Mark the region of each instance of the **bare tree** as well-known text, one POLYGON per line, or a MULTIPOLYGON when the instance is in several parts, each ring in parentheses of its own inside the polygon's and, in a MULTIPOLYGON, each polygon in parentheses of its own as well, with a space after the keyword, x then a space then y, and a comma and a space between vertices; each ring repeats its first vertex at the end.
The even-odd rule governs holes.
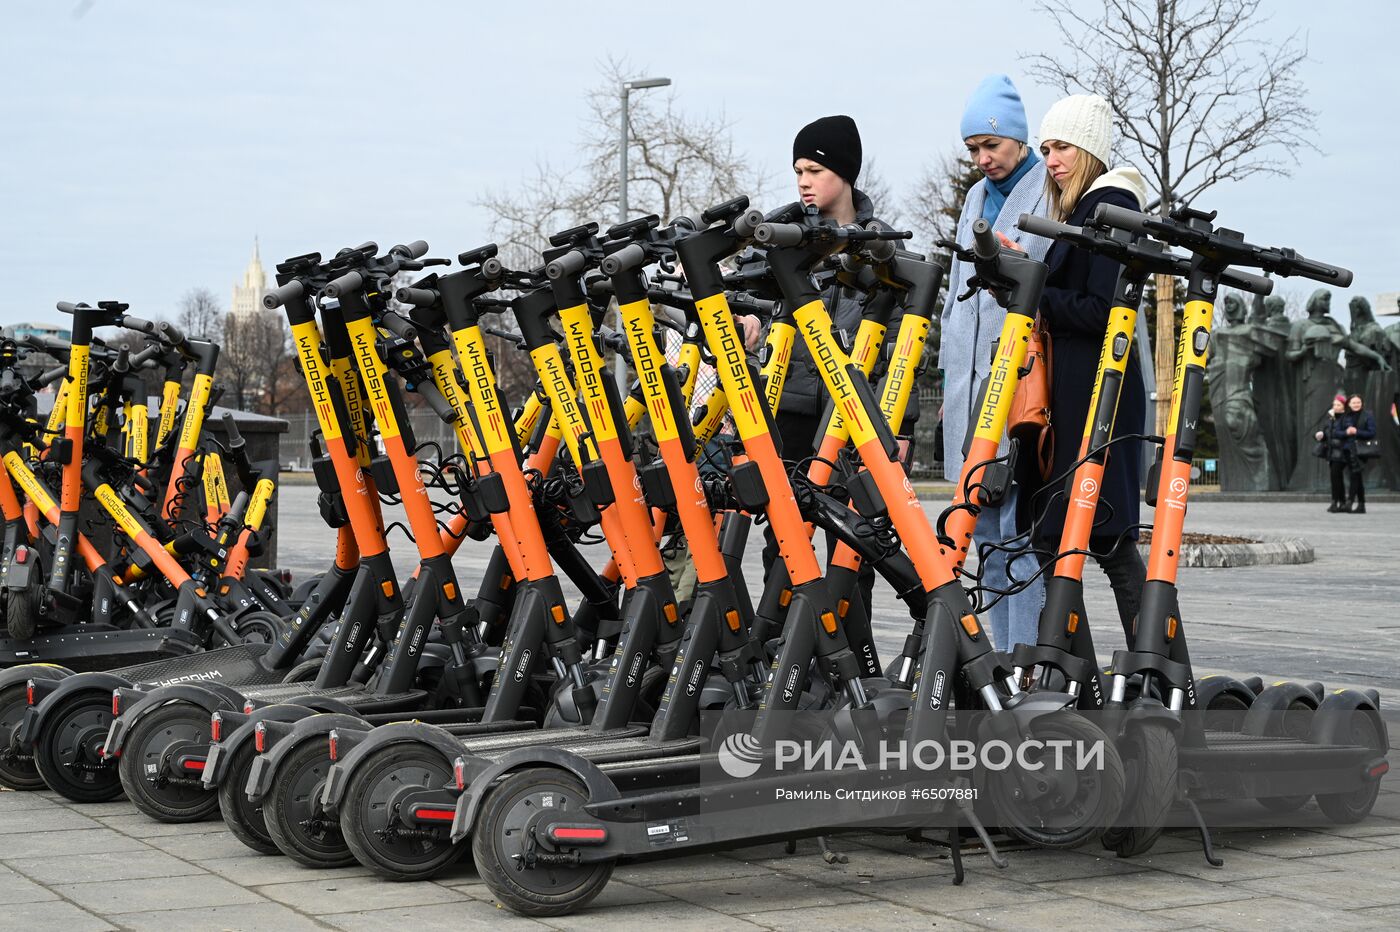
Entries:
POLYGON ((216 295, 207 288, 197 287, 189 290, 181 299, 178 306, 175 324, 187 337, 217 341, 220 339, 224 312, 216 295))
POLYGON ((284 361, 289 355, 289 336, 283 316, 265 311, 256 311, 242 314, 228 314, 223 321, 223 338, 219 363, 220 379, 228 385, 231 395, 230 402, 240 410, 260 410, 264 413, 275 414, 286 393, 279 381, 284 372, 284 361))
POLYGON ((969 190, 983 177, 982 172, 966 156, 962 149, 958 148, 949 151, 926 166, 916 181, 906 200, 909 222, 921 243, 931 248, 941 239, 952 240, 956 238, 957 223, 969 190))
MULTIPOLYGON (((1100 12, 1081 13, 1070 0, 1043 0, 1041 7, 1063 34, 1061 54, 1041 53, 1028 56, 1033 76, 1068 93, 1097 93, 1110 102, 1120 132, 1116 155, 1143 166, 1165 215, 1175 204, 1189 203, 1220 181, 1289 174, 1300 150, 1313 149, 1314 111, 1307 107, 1299 71, 1308 51, 1296 32, 1278 40, 1261 34, 1268 17, 1261 14, 1262 0, 1106 0, 1100 12)), ((1156 359, 1157 385, 1170 385, 1174 365, 1173 284, 1165 278, 1157 287, 1156 359)), ((1158 391, 1157 430, 1164 430, 1170 403, 1167 391, 1158 391)))
MULTIPOLYGON (((604 63, 598 85, 588 93, 588 112, 581 138, 575 146, 580 168, 564 172, 547 162, 539 162, 516 189, 490 192, 480 203, 491 216, 491 231, 508 266, 529 267, 537 265, 552 233, 594 220, 606 228, 615 219, 619 190, 620 83, 632 74, 626 62, 611 59, 604 63)), ((730 121, 723 115, 698 115, 682 110, 676 92, 633 94, 629 102, 628 199, 634 215, 656 214, 666 221, 682 215, 694 215, 721 201, 744 193, 758 199, 764 186, 762 176, 749 168, 749 160, 733 146, 730 121)), ((519 401, 535 376, 523 355, 492 337, 487 342, 496 355, 503 390, 512 401, 519 401)))

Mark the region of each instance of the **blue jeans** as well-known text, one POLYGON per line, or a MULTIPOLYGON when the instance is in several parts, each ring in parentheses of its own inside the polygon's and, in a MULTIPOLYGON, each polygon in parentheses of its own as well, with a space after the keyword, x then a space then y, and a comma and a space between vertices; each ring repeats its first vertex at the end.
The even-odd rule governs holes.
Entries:
MULTIPOLYGON (((1008 651, 1018 643, 1036 644, 1038 638, 1038 621, 1044 602, 1043 576, 1014 595, 1000 598, 983 616, 984 625, 990 630, 993 642, 998 650, 1008 651)), ((985 542, 1005 541, 1016 536, 1016 498, 1019 492, 1014 485, 1002 507, 983 507, 974 531, 974 545, 985 542)), ((1008 553, 992 552, 980 569, 982 585, 997 589, 1009 588, 1011 581, 1008 575, 1008 553)), ((1015 556, 1009 564, 1016 578, 1023 582, 1036 572, 1038 564, 1033 551, 1015 556)), ((989 592, 982 601, 995 597, 989 592)))

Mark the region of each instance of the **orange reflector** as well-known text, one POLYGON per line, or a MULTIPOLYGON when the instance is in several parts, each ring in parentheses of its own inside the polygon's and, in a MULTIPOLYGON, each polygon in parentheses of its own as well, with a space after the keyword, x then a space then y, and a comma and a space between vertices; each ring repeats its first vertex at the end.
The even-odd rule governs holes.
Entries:
POLYGON ((392 597, 394 594, 394 583, 391 581, 385 581, 381 583, 381 590, 386 597, 392 597))
POLYGON ((455 585, 449 582, 443 585, 442 590, 445 598, 451 601, 455 600, 457 591, 455 585))
POLYGON ((227 595, 229 592, 231 587, 227 584, 223 584, 220 589, 220 595, 227 595))
POLYGON ((674 624, 678 618, 678 607, 673 603, 666 603, 663 608, 663 612, 668 623, 674 624))
POLYGON ((1178 627, 1178 619, 1174 616, 1169 616, 1167 620, 1166 638, 1170 641, 1174 639, 1176 635, 1178 627))
POLYGON ((841 599, 838 603, 837 611, 840 617, 844 619, 846 616, 851 602, 847 599, 841 599))
POLYGON ((834 635, 837 630, 837 622, 836 617, 831 611, 821 613, 820 621, 823 628, 829 635, 834 635))
POLYGON ((741 623, 741 618, 740 613, 736 610, 731 610, 726 613, 725 619, 732 632, 736 632, 740 631, 741 623))
POLYGON ((559 604, 557 604, 551 607, 551 612, 553 619, 556 624, 563 624, 566 616, 564 606, 559 604))
POLYGON ((792 599, 792 589, 784 589, 780 595, 779 600, 780 607, 786 608, 790 603, 792 599))
POLYGON ((207 592, 202 588, 197 587, 195 590, 196 595, 201 598, 207 597, 207 592))
POLYGON ((1080 619, 1080 615, 1076 612, 1070 612, 1067 621, 1067 632, 1070 634, 1074 634, 1077 630, 1080 619))
POLYGON ((980 627, 976 617, 974 614, 969 613, 962 616, 960 620, 962 626, 969 637, 974 638, 978 637, 980 633, 980 627))
POLYGON ((503 574, 500 581, 499 588, 503 590, 509 587, 512 582, 512 577, 508 574, 503 574))

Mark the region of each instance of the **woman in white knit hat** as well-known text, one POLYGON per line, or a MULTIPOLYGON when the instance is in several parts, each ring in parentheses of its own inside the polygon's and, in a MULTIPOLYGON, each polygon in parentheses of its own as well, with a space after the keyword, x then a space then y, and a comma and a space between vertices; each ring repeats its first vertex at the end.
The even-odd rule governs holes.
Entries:
MULTIPOLYGON (((1050 271, 1039 310, 1052 338, 1051 398, 1054 452, 1053 477, 1067 473, 1078 457, 1120 264, 1056 240, 1044 257, 1050 271)), ((1060 100, 1046 113, 1039 131, 1040 150, 1047 169, 1046 190, 1051 218, 1081 226, 1101 203, 1141 211, 1147 190, 1141 175, 1132 167, 1111 168, 1114 126, 1108 102, 1096 95, 1075 95, 1060 100)), ((1131 644, 1131 626, 1140 604, 1145 568, 1136 546, 1140 507, 1141 443, 1126 440, 1110 447, 1091 546, 1113 589, 1125 635, 1131 644)), ((1112 436, 1143 433, 1146 397, 1140 366, 1135 358, 1128 363, 1112 436)), ((1052 551, 1057 546, 1064 522, 1065 500, 1047 490, 1036 497, 1037 543, 1052 551)))

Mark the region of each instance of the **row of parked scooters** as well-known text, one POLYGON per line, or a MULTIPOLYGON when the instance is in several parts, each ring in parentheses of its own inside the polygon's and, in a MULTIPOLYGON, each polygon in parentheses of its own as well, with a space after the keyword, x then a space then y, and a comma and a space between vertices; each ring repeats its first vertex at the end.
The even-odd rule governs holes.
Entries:
POLYGON ((249 848, 322 868, 359 862, 396 881, 432 877, 467 854, 502 905, 527 916, 567 914, 598 895, 616 862, 895 825, 912 837, 945 827, 958 876, 964 828, 1004 865, 988 825, 1032 846, 1069 847, 1097 840, 1123 857, 1148 851, 1176 812, 1185 812, 1214 861, 1198 800, 1252 798, 1278 812, 1316 803, 1334 821, 1364 819, 1374 804, 1389 745, 1376 694, 1192 675, 1175 580, 1217 286, 1267 293, 1273 282, 1253 270, 1347 285, 1351 273, 1214 228, 1214 215, 1187 209, 1159 218, 1104 206, 1083 228, 1022 216, 1021 228, 1111 257, 1123 265, 1079 462, 1061 481, 1071 508, 1049 579, 1038 644, 997 651, 979 622, 965 567, 979 508, 1006 495, 1014 453, 999 452, 1047 269, 976 228, 971 287, 988 289, 1008 312, 953 502, 931 521, 898 463, 896 437, 925 352, 945 269, 899 246, 909 234, 830 223, 796 203, 764 215, 741 197, 663 227, 655 217, 561 231, 533 269, 507 269, 492 245, 436 260, 421 241, 381 252, 375 244, 283 261, 265 306, 285 312, 318 428, 312 453, 322 515, 338 536, 334 565, 291 592, 279 573, 251 570, 275 490, 276 463, 250 463, 231 420, 220 439, 205 428, 218 348, 108 303, 71 305, 72 346, 33 340, 0 351, 4 604, 9 627, 0 674, 0 784, 92 803, 124 795, 150 818, 179 823, 219 816, 249 848), (1130 645, 1103 664, 1091 640, 1080 580, 1144 283, 1154 273, 1188 279, 1170 425, 1148 480, 1157 515, 1141 612, 1130 645), (1045 755, 1002 768, 937 768, 915 775, 872 748, 889 735, 909 744, 1072 742, 1099 748, 1093 766, 1045 755), (785 463, 772 419, 797 339, 805 342, 831 398, 814 458, 785 463), (808 738, 851 738, 864 756, 862 794, 890 808, 777 805, 775 793, 821 801, 853 786, 848 768, 781 769, 775 749, 805 714, 808 738), (881 658, 856 580, 865 564, 890 583, 911 616, 898 656, 881 658), (512 412, 499 392, 485 333, 506 333, 539 376, 534 391, 512 412), (767 521, 781 552, 756 601, 743 582, 743 552, 755 519, 767 521), (858 333, 840 338, 820 295, 831 277, 866 294, 858 333), (404 394, 414 393, 456 431, 458 452, 414 440, 404 394), (469 598, 452 558, 464 541, 493 542, 488 567, 469 598), (420 559, 408 580, 393 570, 386 528, 406 529, 420 559), (767 319, 766 346, 750 357, 733 319, 740 310, 767 319), (693 591, 676 591, 665 556, 683 548, 696 576, 693 591), (159 368, 166 389, 152 425, 139 372, 159 368), (146 347, 113 349, 93 335, 106 326, 145 334, 146 347), (31 352, 52 353, 67 365, 26 379, 18 364, 31 352), (600 572, 580 546, 601 536, 612 558, 600 572), (811 542, 818 527, 836 539, 824 568, 811 542), (52 414, 37 416, 36 390, 57 385, 52 414), (693 398, 701 367, 713 367, 719 386, 693 398), (222 470, 230 462, 241 489, 230 499, 222 470), (488 326, 508 311, 516 331, 488 326))

